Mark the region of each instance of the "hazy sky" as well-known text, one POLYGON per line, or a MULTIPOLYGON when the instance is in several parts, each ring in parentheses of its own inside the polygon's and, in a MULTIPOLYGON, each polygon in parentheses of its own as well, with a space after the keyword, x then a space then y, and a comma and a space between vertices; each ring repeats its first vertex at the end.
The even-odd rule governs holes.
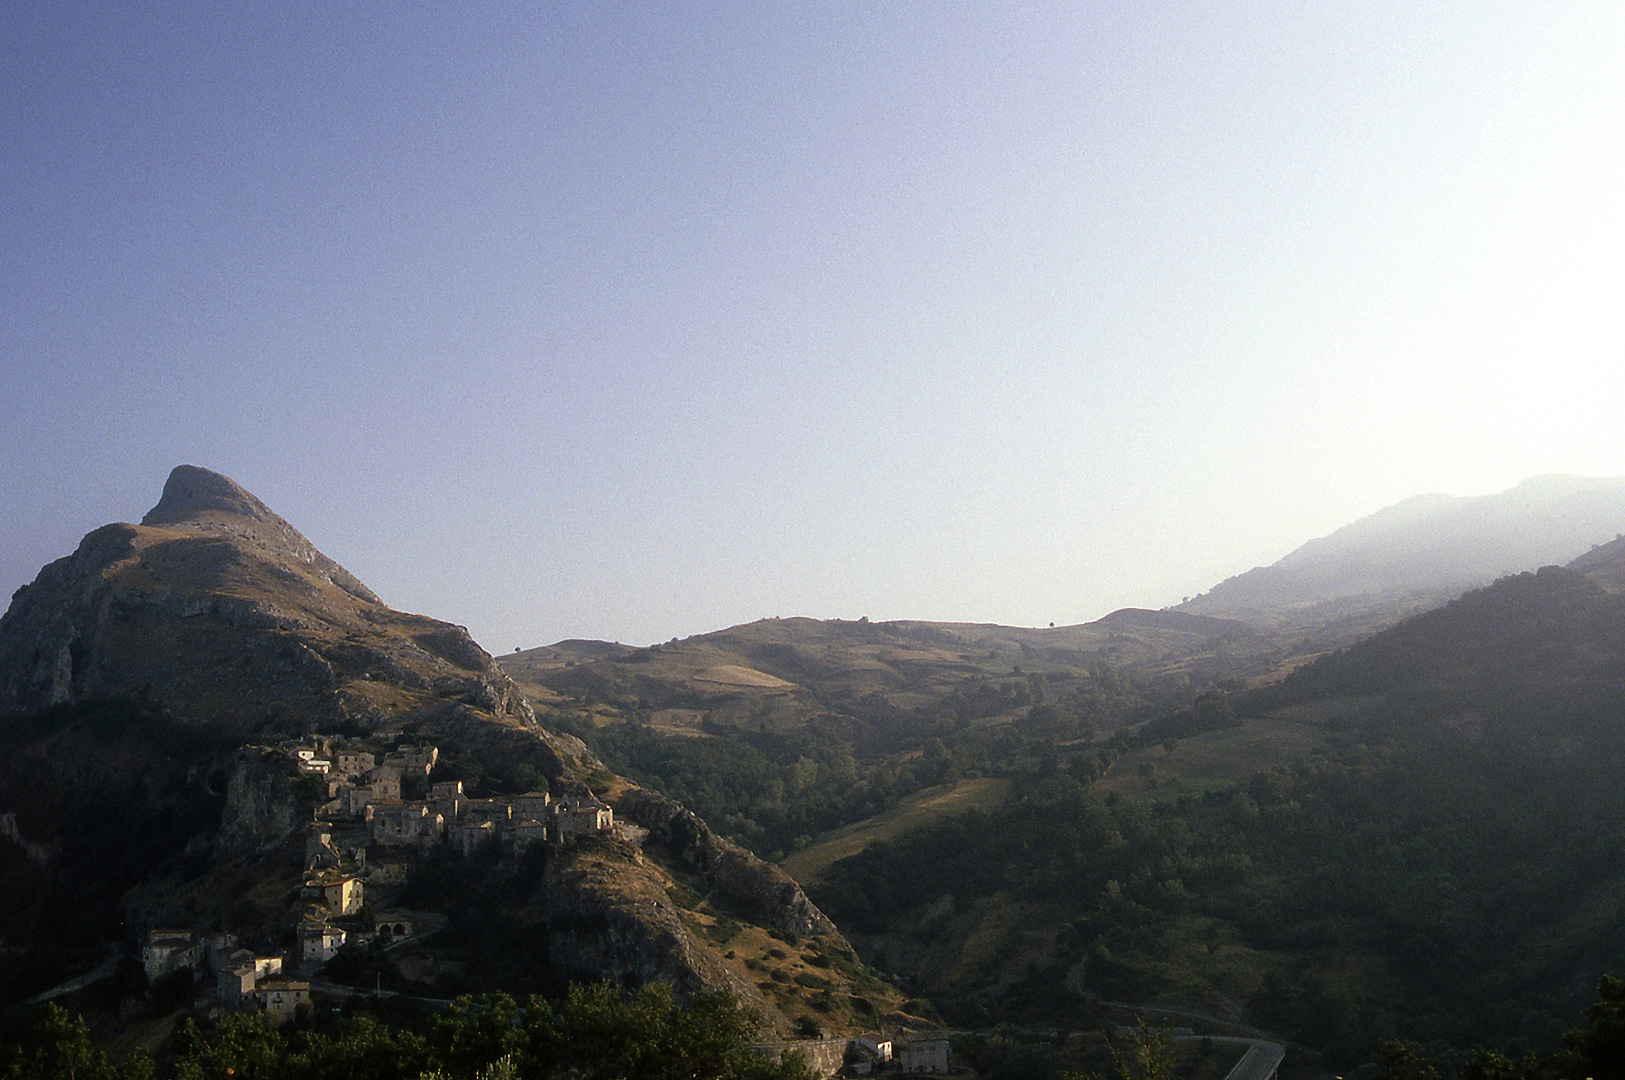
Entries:
POLYGON ((1537 472, 1625 475, 1625 5, 1607 2, 1065 3, 162 3, 7 0, 0 14, 0 579, 7 594, 103 522, 139 519, 183 461, 231 475, 394 605, 464 624, 493 652, 581 635, 646 644, 775 614, 1072 624, 1126 605, 1162 607, 1406 496, 1497 492, 1537 472))

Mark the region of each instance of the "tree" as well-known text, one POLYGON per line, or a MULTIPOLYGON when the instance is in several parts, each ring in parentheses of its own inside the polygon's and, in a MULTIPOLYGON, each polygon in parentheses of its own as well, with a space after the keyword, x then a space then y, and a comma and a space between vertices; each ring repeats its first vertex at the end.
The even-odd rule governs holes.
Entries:
POLYGON ((0 1047, 0 1080, 150 1080, 153 1070, 151 1059, 142 1053, 135 1054, 118 1067, 112 1066, 104 1053, 91 1046, 88 1026, 82 1017, 71 1017, 56 1003, 47 1003, 36 1015, 33 1022, 19 1043, 0 1047))
POLYGON ((1558 1056, 1559 1065, 1569 1074, 1604 1080, 1625 1080, 1625 981, 1604 974, 1600 982, 1597 1001, 1586 1011, 1588 1026, 1569 1033, 1565 1038, 1567 1049, 1558 1056))
MULTIPOLYGON (((1108 1032, 1104 1038, 1117 1080, 1169 1080, 1173 1075, 1175 1057, 1171 1037, 1160 1029, 1151 1028, 1144 1017, 1137 1017, 1133 1028, 1120 1028, 1115 1037, 1108 1032)), ((1097 1074, 1070 1072, 1062 1074, 1063 1080, 1102 1080, 1097 1074)))
POLYGON ((1387 1080, 1440 1080, 1440 1075, 1433 1061, 1421 1055, 1415 1043, 1398 1041, 1385 1041, 1378 1046, 1377 1059, 1382 1066, 1387 1080))
POLYGON ((256 1015, 233 1013, 223 1016, 211 1032, 203 1035, 191 1019, 185 1021, 174 1037, 175 1073, 177 1080, 282 1080, 286 1073, 287 1042, 280 1033, 271 1029, 256 1015))

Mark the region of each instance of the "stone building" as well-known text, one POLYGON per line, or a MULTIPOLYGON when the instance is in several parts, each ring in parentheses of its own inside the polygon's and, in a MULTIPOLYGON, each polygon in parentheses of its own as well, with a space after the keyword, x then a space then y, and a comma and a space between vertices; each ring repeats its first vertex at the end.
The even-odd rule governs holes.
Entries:
POLYGON ((945 1074, 951 1070, 951 1056, 949 1040, 945 1033, 911 1036, 906 1039, 899 1039, 893 1046, 894 1054, 899 1070, 904 1073, 945 1074))
POLYGON ((512 805, 508 802, 496 799, 473 799, 463 802, 460 817, 465 820, 492 822, 499 825, 509 821, 513 815, 512 805))
POLYGON ((359 750, 344 750, 334 754, 332 758, 334 771, 350 778, 359 778, 376 767, 376 759, 372 753, 359 750))
POLYGON ((359 911, 364 901, 364 886, 362 880, 350 875, 336 875, 324 878, 319 881, 323 903, 335 916, 342 917, 354 914, 359 911))
POLYGON ((580 837, 608 832, 613 829, 613 810, 589 796, 568 796, 555 805, 556 839, 563 844, 580 837))
POLYGON ((551 817, 552 801, 550 794, 546 792, 529 792, 515 797, 511 800, 513 818, 520 820, 528 820, 546 822, 551 817))
POLYGON ((427 777, 432 771, 438 759, 438 748, 433 746, 423 747, 401 747, 386 754, 382 765, 400 770, 400 775, 409 775, 427 777))
POLYGON ((495 822, 488 820, 460 820, 448 828, 448 840, 454 849, 466 857, 495 843, 498 838, 498 828, 495 822))
POLYGON ((450 781, 432 784, 427 801, 431 810, 440 814, 445 821, 449 823, 459 818, 466 800, 463 793, 461 781, 450 781))
POLYGON ((444 831, 444 821, 440 814, 434 813, 423 803, 385 803, 371 806, 371 836, 374 843, 385 845, 428 845, 442 838, 444 831))
POLYGON ((544 821, 526 819, 514 819, 500 833, 500 840, 505 851, 511 854, 518 854, 545 843, 550 839, 550 828, 544 821))
POLYGON ((195 940, 191 931, 171 928, 150 930, 143 952, 143 965, 149 985, 178 970, 189 969, 196 970, 203 958, 204 944, 195 940))
POLYGON ((278 1026, 294 1019, 299 1005, 310 1001, 310 988, 308 983, 279 979, 272 979, 261 982, 255 991, 263 1015, 267 1022, 278 1026))
POLYGON ((307 920, 300 924, 297 934, 302 962, 309 964, 322 964, 333 958, 345 943, 346 935, 344 931, 327 923, 307 920))

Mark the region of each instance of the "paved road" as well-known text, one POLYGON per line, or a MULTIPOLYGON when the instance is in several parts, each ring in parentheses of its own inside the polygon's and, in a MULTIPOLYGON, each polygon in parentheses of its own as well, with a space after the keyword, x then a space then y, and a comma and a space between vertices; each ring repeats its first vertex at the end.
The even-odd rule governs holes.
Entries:
POLYGON ((1262 1040, 1231 1038, 1212 1038, 1214 1044, 1238 1045, 1247 1047, 1242 1057, 1227 1075, 1225 1080, 1273 1080, 1279 1066, 1284 1058, 1285 1049, 1282 1045, 1262 1040))
POLYGON ((121 953, 116 952, 89 972, 63 983, 28 1000, 25 1004, 29 1005, 41 1003, 62 995, 79 990, 91 984, 111 976, 116 972, 121 961, 121 953))

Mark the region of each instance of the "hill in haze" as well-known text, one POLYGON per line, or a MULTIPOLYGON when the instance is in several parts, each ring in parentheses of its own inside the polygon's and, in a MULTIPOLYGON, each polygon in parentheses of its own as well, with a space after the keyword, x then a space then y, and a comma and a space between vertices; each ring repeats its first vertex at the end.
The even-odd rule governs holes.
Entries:
POLYGON ((1343 624, 1351 633, 1374 630, 1405 615, 1423 610, 1504 575, 1551 564, 1566 564, 1596 544, 1613 540, 1625 530, 1625 478, 1590 478, 1552 475, 1528 479, 1504 493, 1475 497, 1419 495, 1304 544, 1274 564, 1232 577, 1177 607, 1179 611, 1240 619, 1261 628, 1286 629, 1343 624))

